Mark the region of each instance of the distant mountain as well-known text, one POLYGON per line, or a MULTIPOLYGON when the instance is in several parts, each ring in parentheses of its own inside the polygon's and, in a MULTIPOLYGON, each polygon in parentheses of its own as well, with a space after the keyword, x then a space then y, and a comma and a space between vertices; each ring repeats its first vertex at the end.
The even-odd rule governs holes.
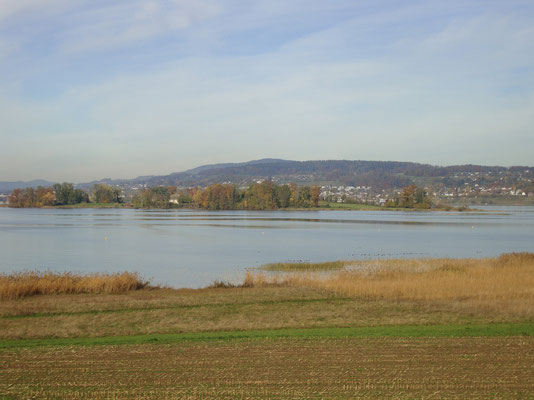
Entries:
MULTIPOLYGON (((147 185, 145 186, 173 185, 185 187, 206 186, 211 184, 228 182, 240 185, 245 185, 258 180, 269 179, 279 183, 285 183, 294 182, 298 184, 332 184, 362 186, 372 186, 376 189, 398 188, 416 182, 434 181, 447 182, 453 184, 460 182, 469 174, 478 174, 499 175, 507 173, 520 173, 524 175, 524 170, 529 170, 528 175, 534 174, 534 168, 524 167, 510 167, 470 165, 449 166, 445 167, 409 162, 383 161, 337 160, 296 161, 277 159, 262 159, 239 163, 231 163, 204 165, 186 171, 157 176, 146 176, 125 180, 103 180, 102 182, 124 186, 147 185)), ((90 186, 96 182, 81 185, 90 186)))
POLYGON ((0 181, 0 193, 6 194, 11 193, 14 189, 19 188, 25 188, 30 187, 37 188, 38 186, 49 187, 55 184, 57 182, 53 182, 45 180, 34 180, 30 181, 0 181))
MULTIPOLYGON (((370 186, 377 190, 403 187, 413 183, 420 184, 438 184, 449 187, 460 187, 467 184, 476 186, 495 184, 510 186, 520 182, 534 185, 534 167, 511 167, 470 165, 438 166, 409 162, 386 161, 338 160, 297 161, 269 158, 239 163, 228 163, 204 165, 186 171, 156 176, 142 176, 131 179, 105 179, 84 183, 78 183, 77 187, 88 190, 96 183, 104 183, 121 186, 126 189, 141 186, 174 186, 189 187, 205 186, 217 183, 233 183, 239 185, 247 185, 255 181, 268 179, 278 183, 316 184, 362 186, 370 186)), ((55 182, 37 180, 28 182, 0 182, 0 193, 9 193, 15 188, 50 186, 55 182)))

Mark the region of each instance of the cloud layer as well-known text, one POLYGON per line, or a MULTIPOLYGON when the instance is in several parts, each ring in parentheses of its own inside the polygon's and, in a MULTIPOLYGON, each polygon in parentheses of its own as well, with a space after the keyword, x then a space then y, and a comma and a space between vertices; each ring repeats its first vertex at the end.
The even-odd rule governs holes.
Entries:
POLYGON ((130 177, 142 174, 164 174, 211 162, 244 161, 256 158, 409 160, 437 164, 470 163, 513 165, 534 163, 534 6, 523 1, 419 2, 365 1, 361 2, 281 1, 172 1, 128 1, 112 3, 101 1, 25 1, 13 6, 0 5, 0 156, 7 168, 0 169, 0 180, 40 178, 80 181, 105 177, 130 177))

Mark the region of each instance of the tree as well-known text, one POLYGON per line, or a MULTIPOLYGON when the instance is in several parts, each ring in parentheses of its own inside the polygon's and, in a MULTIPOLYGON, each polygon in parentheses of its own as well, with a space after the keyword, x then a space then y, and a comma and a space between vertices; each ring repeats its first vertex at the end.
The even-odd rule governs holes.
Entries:
POLYGON ((76 204, 84 202, 89 202, 89 198, 87 194, 83 190, 79 189, 74 189, 73 183, 65 183, 61 184, 56 184, 52 186, 55 192, 56 202, 57 205, 69 205, 76 204))
POLYGON ((306 186, 305 186, 298 188, 297 201, 297 207, 302 207, 306 208, 311 207, 312 203, 311 197, 312 199, 310 187, 306 186))
POLYGON ((64 182, 66 183, 60 184, 58 183, 53 185, 53 188, 55 192, 56 200, 56 204, 59 205, 65 205, 70 204, 69 201, 72 197, 74 191, 73 184, 64 182))
POLYGON ((122 203, 123 198, 122 197, 122 192, 121 188, 113 188, 113 202, 118 203, 122 203))
POLYGON ((19 208, 24 207, 24 190, 16 187, 8 197, 8 203, 9 207, 15 208, 19 208))
POLYGON ((403 189, 401 194, 401 198, 399 204, 400 207, 409 208, 413 208, 415 203, 415 197, 417 189, 417 185, 411 185, 404 188, 403 189))
POLYGON ((21 208, 28 208, 50 206, 54 204, 55 198, 52 188, 47 188, 39 186, 37 189, 30 187, 23 189, 17 188, 8 196, 8 203, 10 207, 21 208))
POLYGON ((92 197, 94 202, 99 203, 109 203, 113 202, 114 198, 113 188, 109 185, 105 184, 95 184, 93 187, 92 197))
POLYGON ((170 208, 170 202, 169 204, 170 196, 169 191, 167 187, 156 187, 142 190, 141 193, 134 197, 133 202, 134 207, 139 208, 161 208, 163 209, 170 208))
POLYGON ((55 196, 53 191, 51 187, 46 188, 41 186, 39 186, 36 191, 36 207, 51 206, 54 204, 55 200, 55 196))
POLYGON ((120 203, 122 200, 121 195, 122 197, 122 190, 117 187, 113 187, 107 184, 96 184, 93 186, 92 197, 94 202, 99 203, 120 203))
POLYGON ((291 193, 290 198, 290 206, 296 206, 297 204, 298 198, 297 200, 298 192, 298 187, 296 183, 289 183, 290 193, 291 193))
POLYGON ((276 202, 278 207, 281 208, 285 208, 289 207, 290 203, 291 195, 291 190, 288 184, 278 186, 277 184, 274 188, 274 193, 276 202))
POLYGON ((311 201, 314 207, 318 207, 321 190, 319 186, 315 185, 313 186, 312 186, 310 190, 311 192, 311 201))
POLYGON ((425 190, 414 185, 411 185, 403 188, 400 199, 396 199, 395 202, 389 202, 385 205, 392 206, 392 204, 396 204, 396 206, 406 208, 413 208, 426 209, 431 208, 432 205, 430 199, 429 199, 425 190))
POLYGON ((260 210, 277 209, 277 203, 275 200, 274 194, 273 183, 269 181, 265 181, 260 183, 254 184, 250 186, 245 193, 244 202, 244 207, 247 209, 260 210))
POLYGON ((75 189, 72 194, 69 200, 69 204, 89 203, 89 197, 87 193, 80 189, 75 189))

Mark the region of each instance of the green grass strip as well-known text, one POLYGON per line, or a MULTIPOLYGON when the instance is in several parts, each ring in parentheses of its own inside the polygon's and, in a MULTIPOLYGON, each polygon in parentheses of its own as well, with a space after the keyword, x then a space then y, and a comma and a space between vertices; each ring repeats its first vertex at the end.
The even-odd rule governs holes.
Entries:
POLYGON ((104 337, 84 338, 58 338, 7 340, 0 340, 0 349, 4 350, 10 348, 28 348, 46 346, 68 346, 81 345, 85 346, 102 345, 177 343, 183 342, 200 341, 231 340, 293 338, 359 338, 382 337, 477 337, 500 336, 534 336, 534 323, 499 323, 497 324, 456 325, 410 325, 340 328, 317 328, 237 331, 225 331, 186 333, 104 337))

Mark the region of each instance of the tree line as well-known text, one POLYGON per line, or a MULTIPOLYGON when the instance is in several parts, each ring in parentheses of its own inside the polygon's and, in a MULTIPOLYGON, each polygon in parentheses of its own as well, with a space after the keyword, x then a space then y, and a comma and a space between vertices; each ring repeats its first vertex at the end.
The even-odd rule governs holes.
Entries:
POLYGON ((269 181, 253 184, 245 189, 241 189, 232 184, 215 184, 202 188, 179 189, 175 186, 167 187, 163 186, 145 189, 132 199, 135 208, 160 208, 183 207, 192 207, 213 210, 243 209, 248 210, 271 210, 291 207, 304 208, 317 207, 319 203, 320 188, 316 186, 298 186, 294 184, 279 185, 269 181))
MULTIPOLYGON (((180 189, 175 186, 161 186, 144 189, 132 199, 132 205, 137 208, 159 208, 163 209, 179 207, 188 207, 215 210, 229 210, 233 209, 254 210, 272 210, 288 208, 310 208, 319 206, 320 186, 298 186, 294 183, 279 185, 269 181, 258 182, 244 189, 232 184, 215 184, 202 188, 194 188, 180 189)), ((83 203, 123 203, 122 189, 105 184, 94 184, 90 195, 80 189, 74 188, 73 183, 64 183, 46 187, 16 189, 8 196, 8 206, 16 208, 29 208, 68 205, 83 203)), ((432 204, 425 190, 413 184, 404 188, 398 196, 386 202, 385 207, 391 207, 425 209, 431 208, 432 204)))
POLYGON ((14 189, 8 197, 8 203, 9 207, 18 208, 35 208, 52 206, 71 205, 93 202, 96 203, 118 203, 122 202, 122 193, 120 188, 114 188, 106 184, 95 184, 92 189, 91 196, 81 189, 75 188, 72 183, 59 183, 49 187, 44 187, 40 186, 36 189, 31 187, 23 189, 20 188, 14 189))

